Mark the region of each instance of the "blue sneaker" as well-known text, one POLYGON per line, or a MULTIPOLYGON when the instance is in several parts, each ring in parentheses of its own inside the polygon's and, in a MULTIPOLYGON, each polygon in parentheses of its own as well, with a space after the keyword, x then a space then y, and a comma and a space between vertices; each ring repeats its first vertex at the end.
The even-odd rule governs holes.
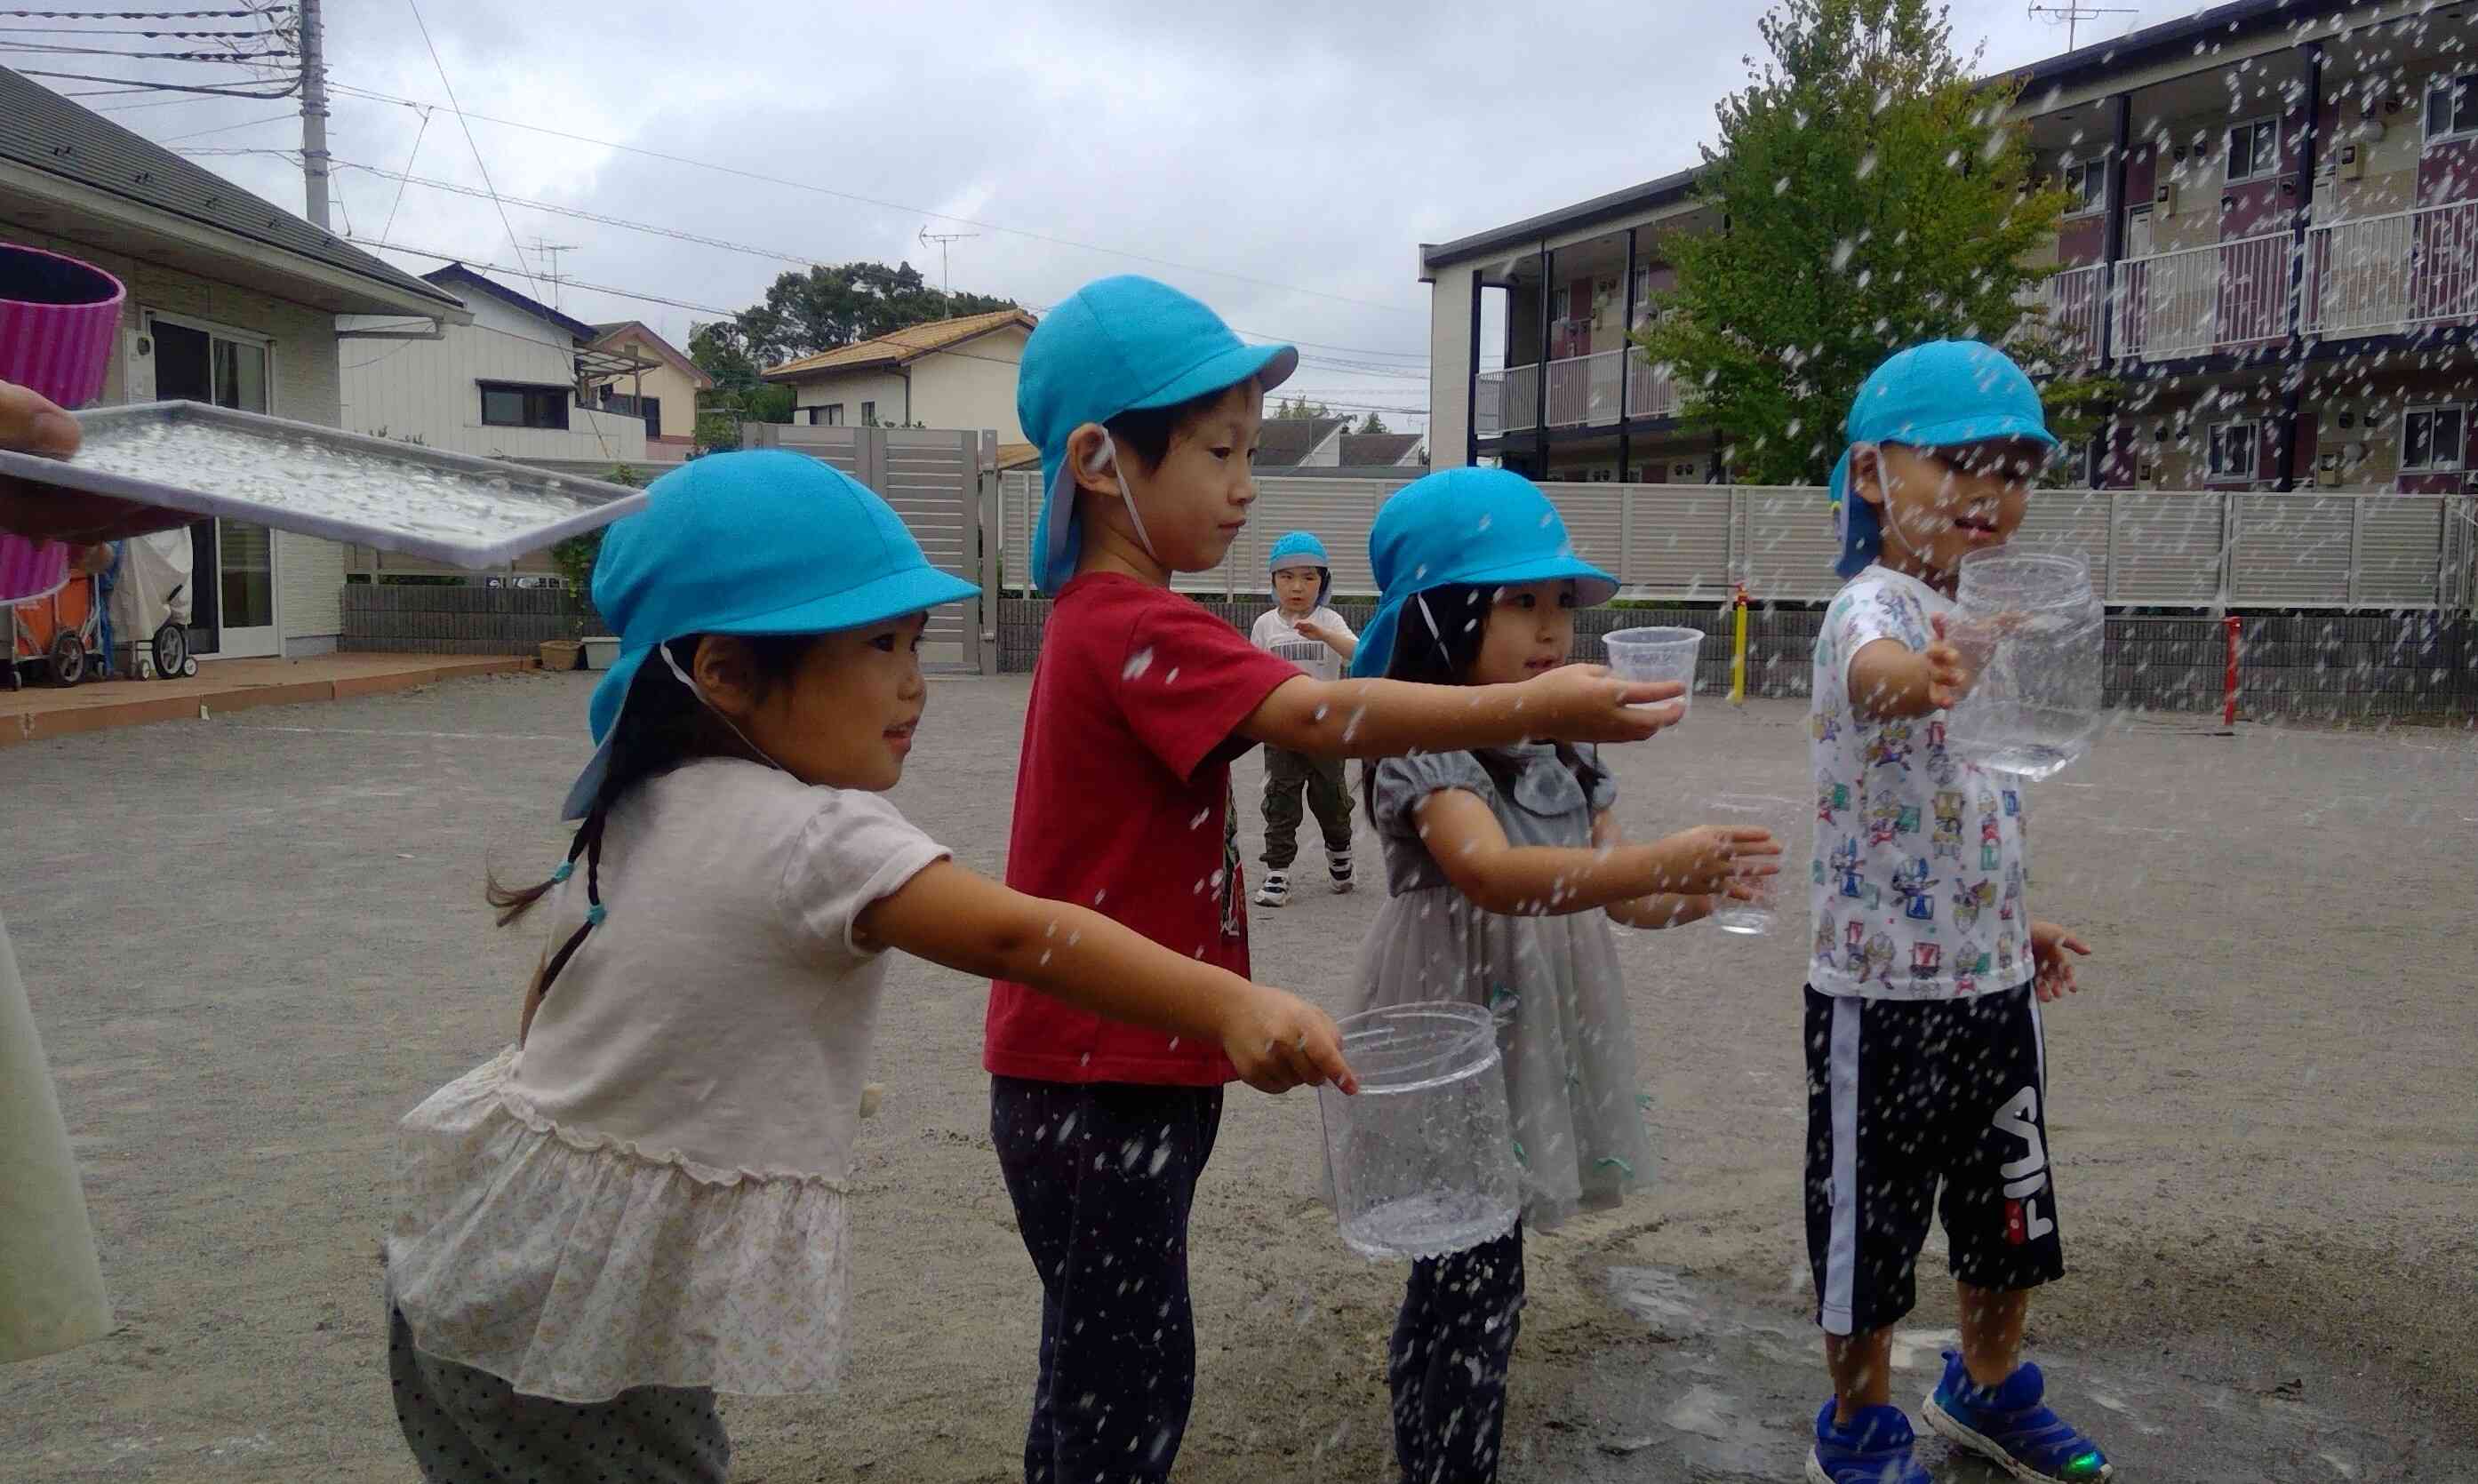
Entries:
POLYGON ((1846 1428, 1834 1425, 1835 1402, 1828 1398, 1816 1421, 1815 1442, 1805 1467, 1808 1484, 1933 1484, 1932 1477, 1913 1456, 1915 1436, 1910 1422, 1897 1407, 1883 1405, 1858 1409, 1846 1428))
POLYGON ((2056 1416, 2043 1402, 2044 1382, 2036 1365, 2025 1363, 1998 1388, 1983 1388, 1970 1380, 1958 1352, 1946 1351, 1944 1376, 1923 1405, 1929 1426, 1959 1446, 1984 1455, 2022 1479, 2044 1484, 2096 1484, 2111 1477, 2111 1467, 2092 1440, 2056 1416))

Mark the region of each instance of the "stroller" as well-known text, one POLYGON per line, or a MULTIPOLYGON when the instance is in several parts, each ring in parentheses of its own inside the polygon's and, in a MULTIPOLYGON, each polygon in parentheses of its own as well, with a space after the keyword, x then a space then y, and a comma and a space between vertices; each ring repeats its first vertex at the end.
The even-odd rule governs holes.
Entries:
POLYGON ((65 582, 51 593, 10 605, 12 652, 5 682, 11 692, 24 688, 29 673, 63 688, 107 675, 110 668, 110 625, 99 591, 102 571, 114 559, 112 546, 79 547, 72 556, 65 582))
POLYGON ((117 560, 103 577, 108 623, 118 639, 114 652, 122 672, 139 679, 174 679, 197 674, 199 662, 190 651, 188 625, 195 618, 192 592, 193 544, 190 531, 181 528, 122 542, 117 560))

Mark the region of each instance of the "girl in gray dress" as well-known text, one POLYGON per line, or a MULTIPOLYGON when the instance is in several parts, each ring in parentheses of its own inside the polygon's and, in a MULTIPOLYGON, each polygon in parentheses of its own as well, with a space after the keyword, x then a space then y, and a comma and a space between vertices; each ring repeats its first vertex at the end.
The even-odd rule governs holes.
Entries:
MULTIPOLYGON (((1363 945, 1355 1010, 1439 999, 1487 1004, 1496 1014, 1527 1224, 1551 1230, 1578 1210, 1612 1207, 1649 1176, 1652 1148, 1638 1101, 1637 1056, 1609 920, 1653 929, 1700 920, 1723 893, 1751 895, 1745 878, 1775 872, 1781 846, 1764 830, 1703 826, 1644 846, 1625 843, 1612 817, 1615 784, 1591 745, 1531 743, 1506 749, 1391 758, 1363 770, 1364 802, 1380 838, 1389 895, 1363 945)), ((1379 512, 1371 550, 1385 597, 1354 661, 1354 672, 1433 684, 1511 685, 1568 661, 1578 605, 1606 600, 1616 583, 1574 556, 1557 512, 1530 481, 1501 470, 1454 469, 1413 484, 1379 512)), ((1507 1368, 1523 1299, 1521 1225, 1504 1237, 1460 1253, 1416 1262, 1388 1354, 1398 1455, 1404 1478, 1422 1484, 1495 1478, 1507 1368)))

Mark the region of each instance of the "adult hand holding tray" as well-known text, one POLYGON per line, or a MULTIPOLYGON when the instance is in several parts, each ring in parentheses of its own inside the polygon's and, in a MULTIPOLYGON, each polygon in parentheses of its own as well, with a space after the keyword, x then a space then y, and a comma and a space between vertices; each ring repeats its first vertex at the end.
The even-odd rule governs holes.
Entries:
POLYGON ((23 484, 98 495, 198 517, 218 516, 482 571, 607 524, 642 508, 645 493, 628 487, 192 402, 158 402, 76 412, 85 441, 75 457, 65 462, 0 449, 0 474, 23 484))

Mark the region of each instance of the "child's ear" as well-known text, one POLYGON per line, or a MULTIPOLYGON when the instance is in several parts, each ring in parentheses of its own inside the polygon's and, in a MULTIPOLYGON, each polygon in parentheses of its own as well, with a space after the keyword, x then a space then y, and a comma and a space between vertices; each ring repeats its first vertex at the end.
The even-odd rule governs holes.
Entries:
POLYGON ((1098 422, 1087 422, 1071 433, 1067 445, 1067 464, 1079 489, 1117 499, 1120 491, 1113 466, 1116 451, 1105 428, 1098 422))
POLYGON ((1861 442, 1852 447, 1849 488, 1856 496, 1880 509, 1885 506, 1884 470, 1881 448, 1877 444, 1861 442))
POLYGON ((710 705, 737 722, 754 709, 756 698, 754 659, 745 642, 730 636, 709 635, 701 637, 689 669, 710 705))

